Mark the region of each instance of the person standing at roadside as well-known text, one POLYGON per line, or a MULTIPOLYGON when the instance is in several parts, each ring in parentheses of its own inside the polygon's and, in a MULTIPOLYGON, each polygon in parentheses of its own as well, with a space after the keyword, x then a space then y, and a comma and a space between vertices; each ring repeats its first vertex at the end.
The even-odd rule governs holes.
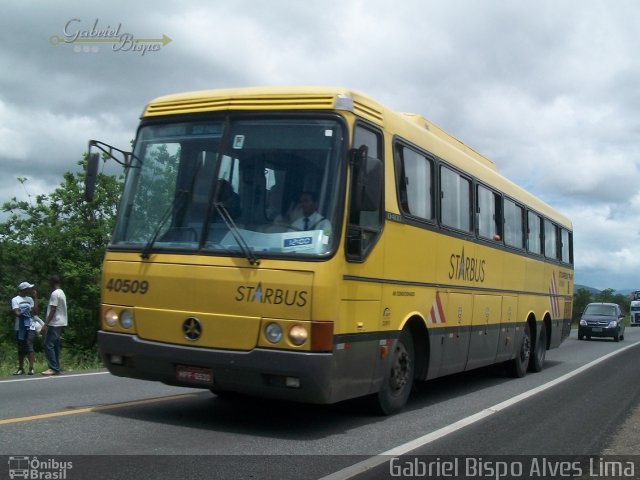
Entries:
POLYGON ((50 276, 50 283, 52 290, 47 309, 46 319, 42 328, 42 334, 44 338, 44 350, 49 368, 42 373, 43 376, 60 375, 60 339, 63 328, 68 325, 67 304, 66 297, 61 287, 60 278, 56 275, 50 276))
POLYGON ((35 322, 32 317, 37 313, 37 305, 32 297, 37 298, 37 293, 34 289, 34 285, 27 282, 21 282, 18 286, 19 294, 11 300, 11 307, 15 315, 15 321, 14 326, 16 333, 19 366, 14 375, 25 375, 24 364, 25 355, 29 361, 29 366, 28 375, 33 375, 35 362, 33 344, 36 333, 35 322))

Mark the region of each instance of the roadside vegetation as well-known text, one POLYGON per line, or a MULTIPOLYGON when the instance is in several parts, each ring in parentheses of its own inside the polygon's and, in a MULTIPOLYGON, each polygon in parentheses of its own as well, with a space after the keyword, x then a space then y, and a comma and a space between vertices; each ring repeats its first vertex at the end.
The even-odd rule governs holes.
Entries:
MULTIPOLYGON (((62 347, 60 356, 63 370, 63 374, 76 371, 92 370, 102 368, 103 366, 95 349, 87 349, 77 350, 67 347, 62 347)), ((18 366, 17 353, 15 342, 3 344, 0 353, 0 377, 4 377, 11 376, 16 370, 18 366)), ((37 337, 34 343, 35 359, 34 373, 37 375, 48 368, 44 353, 42 349, 42 337, 37 337)), ((25 367, 28 367, 28 360, 25 360, 25 367)), ((63 334, 62 341, 64 344, 66 340, 63 334)))
MULTIPOLYGON (((88 203, 84 201, 84 171, 87 163, 85 159, 77 163, 82 167, 78 171, 65 173, 59 186, 47 195, 32 196, 29 191, 28 179, 23 177, 15 179, 22 185, 24 199, 13 198, 1 204, 2 218, 0 225, 0 296, 2 308, 0 315, 0 376, 10 375, 18 368, 14 326, 14 316, 10 309, 10 301, 17 293, 17 285, 23 281, 34 283, 37 291, 40 317, 44 319, 50 291, 48 279, 52 274, 59 274, 68 302, 69 324, 63 334, 61 360, 64 371, 101 367, 96 351, 96 335, 99 323, 100 280, 102 259, 113 227, 118 199, 122 188, 122 178, 99 173, 94 200, 88 203)), ((36 373, 47 369, 40 338, 35 341, 36 359, 36 373)))

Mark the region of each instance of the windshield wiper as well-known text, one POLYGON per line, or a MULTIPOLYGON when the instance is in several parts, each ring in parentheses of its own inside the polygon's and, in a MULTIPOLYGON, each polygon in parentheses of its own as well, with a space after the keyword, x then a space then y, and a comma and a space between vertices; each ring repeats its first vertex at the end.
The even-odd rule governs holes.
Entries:
POLYGON ((260 260, 255 255, 248 245, 242 234, 236 225, 223 202, 216 202, 214 204, 215 209, 223 220, 235 240, 238 244, 242 252, 251 265, 260 265, 260 260))
POLYGON ((189 191, 187 190, 180 190, 161 218, 153 234, 139 255, 143 259, 148 259, 159 234, 161 230, 169 218, 172 218, 175 213, 183 204, 188 195, 189 191))

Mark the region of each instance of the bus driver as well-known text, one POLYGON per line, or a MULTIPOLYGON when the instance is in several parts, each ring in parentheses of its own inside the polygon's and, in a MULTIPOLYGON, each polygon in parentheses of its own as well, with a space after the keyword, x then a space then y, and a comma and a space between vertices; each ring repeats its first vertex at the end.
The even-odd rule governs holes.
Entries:
POLYGON ((301 193, 299 201, 299 207, 302 213, 302 216, 295 220, 292 224, 293 229, 298 231, 323 230, 325 235, 330 236, 331 232, 331 223, 317 211, 318 206, 316 196, 313 192, 305 191, 301 193))

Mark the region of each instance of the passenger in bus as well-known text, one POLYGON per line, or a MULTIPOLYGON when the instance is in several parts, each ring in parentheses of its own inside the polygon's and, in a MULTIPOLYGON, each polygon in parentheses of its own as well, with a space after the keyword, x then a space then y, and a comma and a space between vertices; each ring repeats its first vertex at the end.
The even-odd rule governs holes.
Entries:
POLYGON ((303 215, 291 224, 292 229, 301 231, 318 230, 323 230, 327 236, 330 236, 332 228, 330 222, 317 211, 318 209, 317 199, 315 193, 309 191, 305 191, 301 193, 298 204, 303 215))

